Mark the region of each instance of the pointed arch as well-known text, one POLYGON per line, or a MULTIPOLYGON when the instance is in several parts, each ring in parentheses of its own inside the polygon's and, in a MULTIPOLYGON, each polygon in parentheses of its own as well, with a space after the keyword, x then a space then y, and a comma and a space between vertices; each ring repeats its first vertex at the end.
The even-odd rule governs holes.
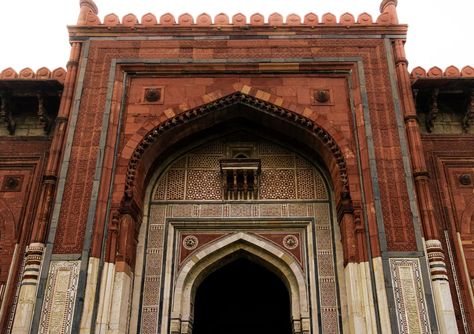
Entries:
POLYGON ((305 275, 297 261, 290 255, 275 245, 254 235, 243 232, 238 232, 210 244, 197 252, 185 262, 178 273, 175 283, 171 318, 171 333, 188 333, 188 329, 192 327, 193 315, 194 293, 201 282, 219 265, 225 264, 226 259, 230 262, 229 257, 240 252, 248 254, 255 258, 262 264, 280 277, 288 288, 290 299, 292 320, 295 334, 301 332, 301 328, 309 325, 309 298, 305 275))
MULTIPOLYGON (((157 155, 157 143, 165 136, 182 125, 192 122, 198 122, 208 118, 214 122, 218 121, 218 116, 223 118, 228 117, 230 113, 218 113, 239 106, 246 108, 254 113, 254 117, 261 125, 274 124, 284 127, 289 133, 301 133, 310 144, 313 150, 319 153, 326 166, 331 174, 337 200, 350 198, 348 166, 345 156, 353 156, 349 143, 342 133, 333 128, 325 117, 320 115, 314 115, 314 111, 307 108, 301 111, 297 105, 287 105, 270 94, 260 91, 254 92, 256 96, 250 95, 239 90, 224 96, 220 94, 208 94, 204 100, 208 103, 185 110, 166 109, 159 121, 145 125, 126 144, 121 154, 122 161, 128 161, 127 167, 118 183, 123 185, 124 193, 122 203, 130 207, 134 206, 141 207, 145 178, 157 155)), ((235 113, 236 117, 251 117, 246 113, 235 113)), ((245 89, 247 93, 251 89, 245 89)))

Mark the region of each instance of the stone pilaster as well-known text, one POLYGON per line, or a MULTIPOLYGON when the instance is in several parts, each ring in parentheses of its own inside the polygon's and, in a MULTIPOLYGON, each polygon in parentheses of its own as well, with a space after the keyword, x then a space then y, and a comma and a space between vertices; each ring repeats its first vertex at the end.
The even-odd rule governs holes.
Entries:
POLYGON ((439 329, 441 333, 454 333, 458 332, 457 324, 448 279, 444 253, 442 247, 440 240, 426 240, 425 243, 431 277, 433 293, 438 319, 439 325, 439 329))
POLYGON ((112 305, 110 313, 109 333, 114 334, 123 334, 127 333, 130 310, 133 273, 129 270, 125 271, 119 271, 115 273, 112 300, 112 305))
POLYGON ((93 324, 93 316, 97 287, 99 276, 99 259, 94 257, 90 257, 89 260, 87 278, 86 289, 84 301, 84 306, 82 314, 81 321, 80 334, 86 334, 92 332, 93 324))
POLYGON ((112 306, 113 288, 115 277, 115 264, 106 262, 104 265, 102 273, 98 306, 97 317, 95 327, 95 333, 99 334, 103 334, 107 333, 107 329, 109 324, 110 318, 110 311, 112 306))
POLYGON ((434 210, 433 201, 430 190, 429 183, 430 178, 427 169, 421 140, 421 136, 416 116, 416 109, 407 67, 408 63, 405 54, 404 45, 404 41, 398 39, 393 42, 394 59, 396 67, 396 71, 400 98, 405 120, 405 124, 412 165, 413 172, 424 237, 426 241, 426 248, 428 260, 430 268, 435 307, 441 333, 446 333, 457 332, 456 320, 454 314, 454 309, 448 279, 443 250, 439 241, 440 235, 434 210))
POLYGON ((345 259, 346 265, 344 270, 349 322, 348 326, 350 333, 375 333, 377 329, 375 317, 375 310, 373 302, 373 294, 370 274, 368 268, 368 263, 363 255, 364 251, 358 247, 364 244, 363 239, 357 244, 355 233, 357 229, 356 226, 360 226, 360 214, 355 217, 353 209, 340 210, 339 211, 341 230, 343 237, 343 246, 345 250, 345 259))
POLYGON ((349 332, 352 333, 376 333, 377 331, 375 316, 370 275, 367 269, 369 264, 365 263, 348 263, 345 269, 345 273, 346 289, 348 306, 349 332))
POLYGON ((13 326, 13 333, 29 333, 31 325, 36 298, 36 293, 43 254, 44 248, 44 244, 40 243, 31 243, 26 252, 26 256, 25 267, 21 281, 21 286, 13 326))

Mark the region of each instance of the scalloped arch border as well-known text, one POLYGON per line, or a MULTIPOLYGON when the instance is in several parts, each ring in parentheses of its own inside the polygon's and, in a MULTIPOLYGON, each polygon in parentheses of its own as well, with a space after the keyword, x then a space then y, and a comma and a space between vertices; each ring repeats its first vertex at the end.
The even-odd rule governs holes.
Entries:
MULTIPOLYGON (((125 178, 125 187, 124 192, 125 198, 129 199, 133 197, 136 173, 141 160, 146 152, 163 133, 177 126, 217 110, 238 104, 243 104, 260 111, 290 122, 298 126, 311 131, 328 150, 338 168, 339 180, 341 187, 341 196, 344 198, 350 198, 350 192, 346 161, 343 153, 339 145, 348 146, 348 142, 341 133, 332 127, 326 118, 320 117, 321 122, 316 123, 303 115, 286 108, 240 91, 236 91, 232 93, 212 99, 211 96, 217 97, 213 94, 205 95, 209 98, 205 104, 190 108, 185 111, 171 108, 164 111, 167 119, 157 123, 149 122, 136 132, 147 133, 143 136, 136 134, 140 139, 131 138, 125 147, 133 145, 134 149, 129 157, 122 150, 122 158, 128 158, 129 160, 125 178), (340 138, 338 143, 326 129, 330 129, 340 138), (133 143, 139 143, 134 146, 133 143)), ((266 100, 271 100, 269 93, 265 93, 268 99, 266 100)))

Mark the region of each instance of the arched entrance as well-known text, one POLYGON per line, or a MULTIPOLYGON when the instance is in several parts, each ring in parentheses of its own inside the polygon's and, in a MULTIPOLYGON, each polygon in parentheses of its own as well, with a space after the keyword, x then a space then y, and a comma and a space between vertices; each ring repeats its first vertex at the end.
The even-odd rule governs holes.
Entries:
MULTIPOLYGON (((278 139, 272 132, 242 130, 229 126, 225 134, 218 136, 202 132, 203 140, 190 147, 183 147, 168 159, 160 161, 162 166, 150 180, 148 208, 138 245, 138 264, 142 269, 138 276, 134 297, 138 310, 135 314, 132 307, 132 322, 138 321, 137 332, 148 333, 195 334, 212 333, 213 328, 202 327, 211 320, 202 319, 200 300, 196 295, 213 273, 231 276, 223 269, 243 253, 247 254, 260 270, 283 283, 287 295, 274 300, 271 305, 280 307, 272 311, 268 317, 247 321, 249 314, 237 314, 238 324, 228 327, 234 320, 214 315, 221 309, 211 310, 207 316, 221 319, 217 333, 230 333, 231 327, 242 333, 252 333, 248 326, 256 328, 256 332, 287 333, 308 334, 320 331, 338 332, 342 329, 339 290, 343 284, 340 263, 335 260, 342 252, 333 218, 333 191, 325 180, 327 176, 317 159, 306 158, 307 154, 278 139), (282 320, 285 324, 272 328, 276 319, 282 320), (286 305, 282 305, 281 300, 287 300, 286 305)), ((230 284, 221 294, 234 296, 234 284, 230 284)), ((257 284, 251 287, 254 295, 266 285, 257 284)), ((248 297, 248 305, 254 305, 259 301, 248 297)), ((216 307, 222 307, 221 302, 214 302, 216 307)), ((268 308, 265 304, 260 306, 260 310, 268 308)), ((210 307, 205 305, 203 309, 207 311, 210 307)))
POLYGON ((290 304, 292 333, 309 333, 309 295, 307 278, 296 260, 287 253, 272 243, 257 236, 252 233, 239 232, 229 234, 217 242, 213 242, 199 250, 190 257, 181 268, 177 277, 173 295, 173 302, 171 324, 171 333, 189 334, 193 333, 196 292, 208 276, 219 268, 231 263, 236 259, 243 257, 250 258, 254 262, 268 269, 283 282, 288 292, 290 304))
POLYGON ((197 289, 194 308, 194 334, 219 334, 224 332, 228 334, 238 334, 242 333, 253 334, 261 333, 284 334, 291 334, 290 303, 288 291, 281 279, 273 273, 262 266, 245 258, 241 257, 218 269, 207 277, 201 283, 197 289))

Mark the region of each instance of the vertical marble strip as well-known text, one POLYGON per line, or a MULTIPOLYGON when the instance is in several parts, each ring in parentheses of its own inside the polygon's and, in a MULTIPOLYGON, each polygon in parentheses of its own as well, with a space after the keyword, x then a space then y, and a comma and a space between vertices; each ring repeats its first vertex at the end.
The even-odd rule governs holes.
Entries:
POLYGON ((139 319, 141 312, 140 302, 143 290, 142 281, 143 283, 144 274, 145 252, 146 236, 150 218, 149 217, 149 210, 145 208, 144 212, 146 213, 143 221, 140 227, 137 246, 135 268, 133 275, 132 287, 133 291, 132 290, 130 317, 130 325, 128 329, 130 333, 138 333, 139 323, 139 319))
POLYGON ((462 271, 467 282, 471 282, 473 284, 467 284, 467 289, 469 293, 470 300, 474 305, 474 282, 471 281, 467 264, 467 260, 464 251, 464 246, 461 238, 461 234, 458 232, 456 232, 456 242, 459 250, 459 254, 458 255, 461 259, 461 260, 463 271, 462 271))
POLYGON ((71 332, 71 322, 73 313, 75 296, 76 296, 80 265, 80 261, 52 261, 50 267, 46 287, 45 297, 42 309, 42 314, 40 322, 40 334, 53 333, 62 333, 66 334, 71 332))
POLYGON ((466 317, 465 309, 460 287, 459 280, 454 259, 454 256, 449 236, 449 232, 445 229, 444 234, 447 248, 447 252, 449 259, 452 274, 455 286, 457 298, 459 304, 464 330, 467 334, 469 331, 469 326, 466 317))
MULTIPOLYGON (((148 229, 145 253, 144 278, 143 293, 142 298, 141 333, 156 333, 158 324, 158 313, 161 295, 162 268, 163 258, 162 260, 163 250, 164 226, 167 214, 171 213, 181 215, 179 208, 170 205, 171 210, 167 210, 167 205, 152 205, 150 212, 150 219, 148 223, 148 229)), ((188 204, 185 209, 186 213, 190 206, 188 204)))
POLYGON ((365 310, 364 285, 363 274, 360 269, 361 264, 348 262, 344 270, 345 282, 347 301, 347 322, 346 326, 349 327, 349 333, 370 333, 365 315, 365 310))
POLYGON ((131 273, 121 272, 116 272, 114 279, 114 283, 112 295, 112 303, 110 311, 109 324, 107 331, 110 334, 126 334, 129 327, 130 304, 132 281, 131 273))
POLYGON ((90 257, 89 260, 86 287, 85 295, 84 300, 84 307, 83 309, 80 327, 80 333, 83 334, 89 333, 92 331, 93 321, 93 311, 96 301, 95 297, 96 297, 97 284, 99 279, 99 259, 94 257, 90 257))
POLYGON ((427 308, 419 260, 412 258, 389 258, 395 302, 396 312, 400 334, 417 333, 431 333, 431 328, 427 312, 427 308))
POLYGON ((315 203, 314 207, 316 222, 316 246, 317 266, 319 289, 319 293, 321 320, 321 328, 324 333, 340 333, 339 322, 339 308, 337 296, 337 285, 335 259, 333 248, 331 222, 329 218, 329 205, 326 203, 315 203))
POLYGON ((3 301, 3 298, 5 290, 5 284, 0 284, 0 301, 3 301))
POLYGON ((388 334, 392 332, 391 328, 390 317, 390 310, 388 306, 387 293, 384 282, 383 263, 381 257, 373 258, 373 266, 375 282, 377 296, 379 313, 380 319, 380 325, 382 334, 388 334))
POLYGON ((108 327, 110 313, 109 312, 112 302, 112 294, 115 272, 115 264, 113 263, 105 262, 102 272, 101 279, 101 287, 99 292, 97 310, 97 316, 95 320, 95 334, 105 334, 108 327))

